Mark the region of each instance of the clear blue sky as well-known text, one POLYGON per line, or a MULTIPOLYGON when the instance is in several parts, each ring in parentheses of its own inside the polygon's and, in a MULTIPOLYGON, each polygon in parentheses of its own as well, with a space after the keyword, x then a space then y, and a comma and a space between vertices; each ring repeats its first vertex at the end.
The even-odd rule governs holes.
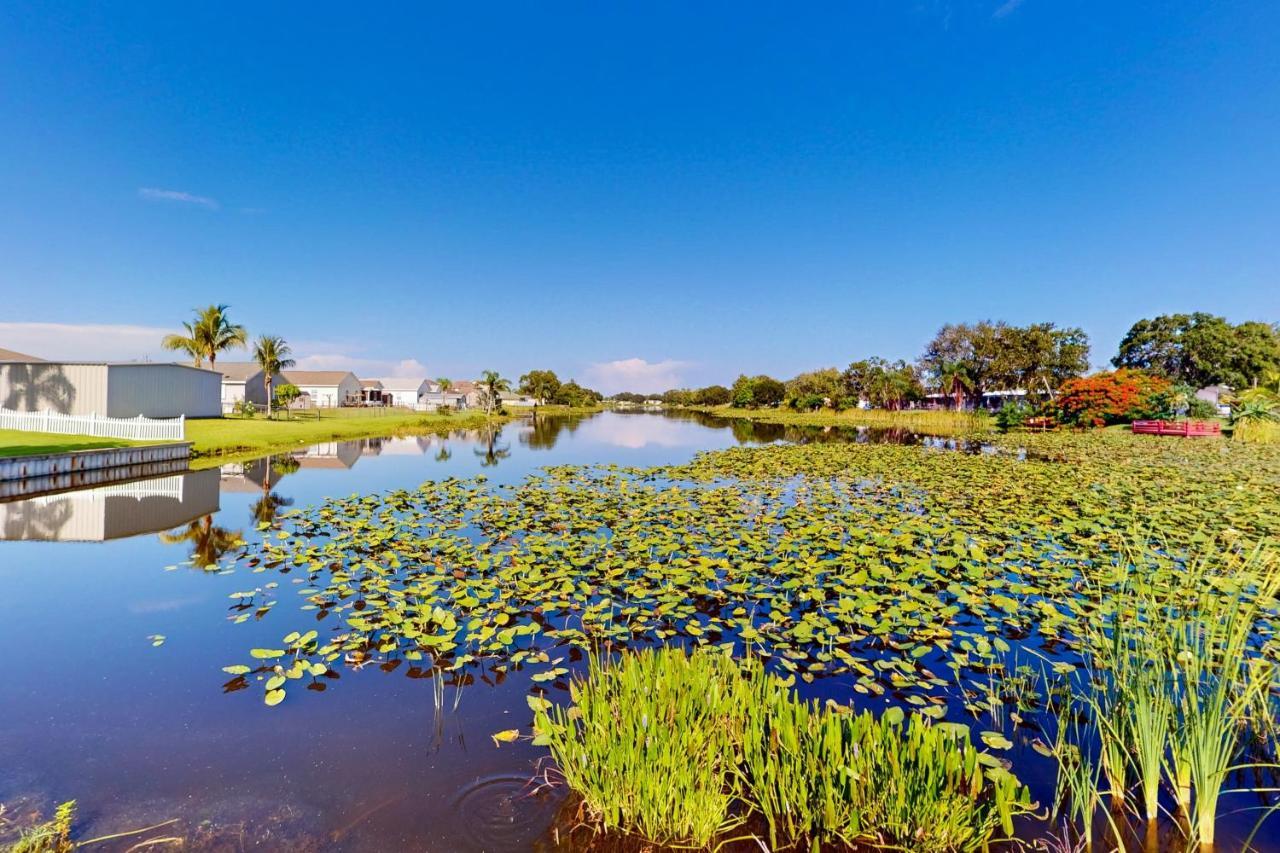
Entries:
POLYGON ((940 323, 985 318, 1081 325, 1094 337, 1094 363, 1105 363, 1131 321, 1160 312, 1206 310, 1236 319, 1280 320, 1280 4, 978 0, 973 2, 358 4, 7 3, 0 7, 0 346, 32 345, 34 329, 49 356, 98 347, 154 352, 148 330, 174 327, 194 305, 222 301, 252 330, 284 334, 311 365, 349 363, 369 373, 414 358, 434 375, 544 367, 604 385, 724 382, 740 371, 788 374, 868 355, 913 358, 940 323))

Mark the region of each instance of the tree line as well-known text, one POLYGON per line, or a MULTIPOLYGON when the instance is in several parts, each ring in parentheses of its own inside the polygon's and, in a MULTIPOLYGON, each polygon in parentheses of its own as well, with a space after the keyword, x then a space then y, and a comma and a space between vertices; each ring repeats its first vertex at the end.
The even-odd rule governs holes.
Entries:
MULTIPOLYGON (((722 385, 668 390, 659 395, 620 392, 610 399, 637 403, 657 397, 665 404, 680 406, 790 407, 800 410, 868 406, 895 410, 920 403, 932 392, 956 408, 975 407, 991 392, 1022 389, 1030 400, 1054 400, 1065 383, 1089 373, 1090 339, 1084 329, 1046 322, 1019 326, 1000 321, 967 322, 942 325, 915 362, 872 357, 852 362, 843 370, 831 367, 805 372, 785 381, 765 375, 740 375, 729 388, 722 385)), ((1280 368, 1280 324, 1255 321, 1232 324, 1224 318, 1204 313, 1164 315, 1136 322, 1123 339, 1111 365, 1125 371, 1136 371, 1168 381, 1174 397, 1208 385, 1224 385, 1239 389, 1257 386, 1280 368)))

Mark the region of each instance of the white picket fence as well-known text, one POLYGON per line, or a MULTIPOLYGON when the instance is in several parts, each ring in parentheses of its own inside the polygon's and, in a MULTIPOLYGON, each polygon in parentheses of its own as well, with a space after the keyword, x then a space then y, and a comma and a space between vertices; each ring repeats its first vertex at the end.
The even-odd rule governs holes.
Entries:
POLYGON ((169 419, 153 419, 140 416, 133 418, 112 418, 92 413, 88 415, 68 415, 48 410, 41 412, 21 412, 0 407, 0 429, 63 434, 69 434, 135 440, 183 440, 185 436, 185 416, 169 419))

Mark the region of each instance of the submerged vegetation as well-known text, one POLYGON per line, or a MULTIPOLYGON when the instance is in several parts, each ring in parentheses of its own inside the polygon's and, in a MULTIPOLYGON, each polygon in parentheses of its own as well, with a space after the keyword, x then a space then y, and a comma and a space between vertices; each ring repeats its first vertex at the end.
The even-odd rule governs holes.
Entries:
POLYGON ((624 655, 615 662, 594 665, 588 677, 571 685, 572 705, 565 708, 533 696, 535 742, 549 747, 563 780, 582 798, 589 815, 601 828, 635 834, 659 844, 706 846, 751 820, 763 821, 771 847, 869 844, 918 851, 969 851, 983 848, 994 834, 1013 835, 1013 816, 1030 810, 1030 794, 996 759, 972 746, 966 726, 926 726, 918 716, 905 723, 901 710, 878 718, 839 706, 823 707, 795 698, 785 681, 768 673, 754 656, 739 662, 723 652, 710 649, 689 655, 669 649, 624 655))
POLYGON ((252 571, 276 576, 233 595, 234 621, 279 617, 278 597, 293 587, 305 612, 293 631, 228 667, 228 691, 257 687, 267 705, 279 705, 302 688, 321 690, 347 667, 375 666, 415 678, 526 677, 536 715, 563 728, 552 752, 601 825, 664 842, 704 843, 753 813, 780 844, 862 839, 866 830, 887 844, 916 819, 940 833, 933 849, 967 849, 990 830, 989 812, 963 826, 920 816, 911 797, 859 801, 851 779, 803 769, 857 764, 848 749, 870 762, 911 756, 876 793, 917 778, 932 797, 971 772, 964 749, 945 746, 963 717, 991 721, 979 737, 988 750, 1007 750, 1032 738, 1061 767, 1058 815, 1089 840, 1100 813, 1108 824, 1182 808, 1188 836, 1210 844, 1229 774, 1274 752, 1276 570, 1269 556, 1280 542, 1280 452, 1273 446, 1175 441, 1107 432, 989 437, 973 453, 929 447, 821 443, 729 449, 666 468, 566 467, 549 469, 517 486, 491 487, 483 477, 329 501, 262 523, 263 540, 239 558, 252 571), (880 703, 879 720, 754 693, 748 699, 724 697, 776 674, 803 692, 834 676, 841 705, 880 703), (677 665, 631 651, 656 646, 720 649, 763 669, 743 676, 719 654, 677 665), (572 670, 583 655, 624 662, 573 685, 572 670), (666 716, 645 717, 626 690, 645 690, 666 716), (645 667, 674 667, 668 685, 645 679, 645 667), (648 742, 625 727, 658 725, 664 739, 648 742), (767 750, 743 734, 749 725, 770 733, 767 750), (571 690, 572 707, 555 707, 547 691, 571 690), (694 686, 711 678, 725 693, 694 686))

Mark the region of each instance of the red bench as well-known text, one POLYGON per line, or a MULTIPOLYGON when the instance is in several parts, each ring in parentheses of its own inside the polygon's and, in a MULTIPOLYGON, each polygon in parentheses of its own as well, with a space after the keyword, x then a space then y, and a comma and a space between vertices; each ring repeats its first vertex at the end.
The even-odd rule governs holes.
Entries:
POLYGON ((1190 437, 1221 436, 1221 430, 1219 422, 1197 421, 1188 420, 1184 421, 1141 420, 1132 422, 1132 432, 1136 434, 1166 435, 1190 437))

